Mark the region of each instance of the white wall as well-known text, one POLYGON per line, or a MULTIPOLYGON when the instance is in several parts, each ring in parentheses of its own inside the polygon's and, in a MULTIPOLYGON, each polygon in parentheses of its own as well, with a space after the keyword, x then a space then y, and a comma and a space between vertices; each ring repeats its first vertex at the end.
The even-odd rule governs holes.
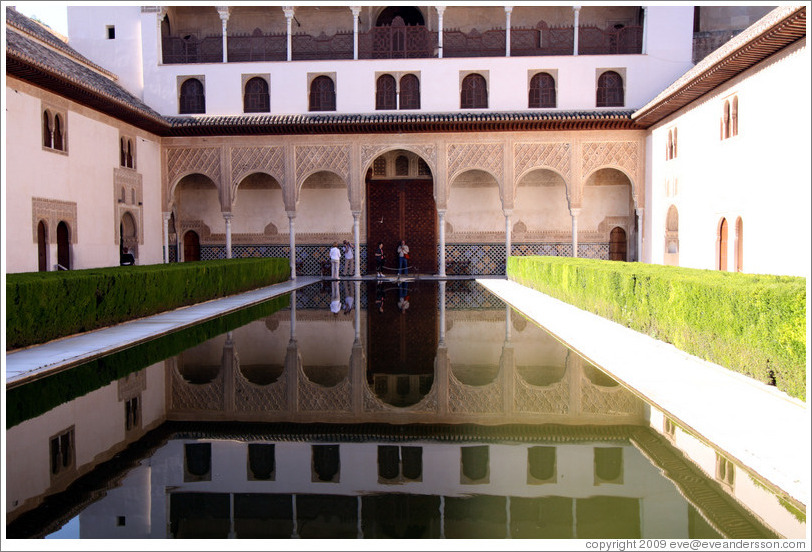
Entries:
POLYGON ((736 218, 742 217, 744 233, 743 272, 808 276, 810 268, 810 167, 808 162, 810 147, 810 56, 804 40, 729 82, 653 129, 651 135, 651 174, 647 183, 651 190, 649 216, 650 262, 662 264, 667 209, 672 203, 679 211, 679 264, 688 268, 715 269, 717 228, 722 216, 728 221, 728 270, 735 270, 734 244, 736 218), (738 136, 720 141, 720 121, 724 99, 734 94, 738 96, 739 113, 738 136), (674 124, 678 130, 678 153, 676 159, 665 161, 666 133, 674 124), (670 198, 666 195, 665 179, 677 179, 677 193, 670 198))

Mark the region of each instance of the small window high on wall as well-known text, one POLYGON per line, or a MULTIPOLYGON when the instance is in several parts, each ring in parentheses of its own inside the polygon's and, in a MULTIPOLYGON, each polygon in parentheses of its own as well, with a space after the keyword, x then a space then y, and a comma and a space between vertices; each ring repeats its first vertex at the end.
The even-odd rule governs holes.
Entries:
POLYGON ((487 82, 484 76, 477 73, 471 73, 463 78, 461 85, 460 109, 475 109, 488 107, 488 99, 487 82))
POLYGON ((66 114, 51 108, 45 108, 42 114, 42 142, 44 148, 65 152, 66 150, 66 114))
POLYGON ((188 78, 181 83, 179 102, 179 113, 184 114, 200 114, 205 113, 206 109, 205 104, 205 92, 203 84, 198 78, 188 78))
POLYGON ((336 111, 336 100, 335 83, 329 76, 322 75, 313 79, 310 86, 309 105, 309 111, 336 111))
POLYGON ((605 71, 599 76, 597 85, 596 102, 596 107, 624 107, 624 90, 623 79, 619 73, 615 71, 605 71))
POLYGON ((556 94, 555 81, 552 75, 546 72, 541 72, 534 75, 530 82, 528 104, 528 108, 552 108, 556 107, 556 94))
POLYGON ((736 94, 724 100, 722 108, 721 127, 721 139, 724 140, 738 135, 738 98, 736 94))
POLYGON ((270 104, 269 87, 268 83, 264 78, 258 77, 252 77, 245 83, 244 96, 244 113, 265 113, 270 112, 270 104))

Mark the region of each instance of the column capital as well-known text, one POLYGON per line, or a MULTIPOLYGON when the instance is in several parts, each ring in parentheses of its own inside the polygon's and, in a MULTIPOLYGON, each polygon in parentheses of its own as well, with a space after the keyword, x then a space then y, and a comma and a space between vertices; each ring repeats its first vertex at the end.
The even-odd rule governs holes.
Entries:
POLYGON ((513 213, 513 209, 503 209, 503 212, 506 217, 508 217, 512 215, 513 213))
POLYGON ((507 14, 511 14, 513 10, 513 6, 505 6, 504 9, 507 14))
POLYGON ((358 218, 362 215, 362 211, 360 210, 352 210, 351 213, 354 219, 358 218))
POLYGON ((289 20, 293 18, 295 9, 293 6, 283 6, 283 10, 285 17, 289 20))
POLYGON ((580 11, 581 7, 580 5, 573 5, 572 8, 574 12, 576 12, 580 11))
POLYGON ((225 22, 229 19, 230 13, 230 6, 216 6, 217 11, 220 18, 223 22, 225 22))
POLYGON ((446 8, 446 6, 435 6, 435 10, 437 11, 438 15, 442 16, 446 8))
POLYGON ((436 209, 438 216, 445 216, 447 209, 443 208, 436 209))
POLYGON ((582 209, 579 207, 572 207, 574 208, 570 208, 570 210, 571 216, 576 217, 579 215, 582 209))
POLYGON ((166 211, 162 212, 163 221, 167 222, 170 220, 172 213, 171 211, 167 212, 166 211))
POLYGON ((643 216, 644 212, 644 208, 642 207, 636 207, 635 210, 636 214, 641 217, 643 216))
POLYGON ((222 215, 226 222, 230 222, 233 218, 233 213, 231 212, 222 212, 222 215))
POLYGON ((296 211, 286 211, 286 213, 289 219, 295 219, 296 217, 296 211))
POLYGON ((360 6, 350 6, 350 9, 354 17, 358 17, 362 9, 362 7, 360 6))

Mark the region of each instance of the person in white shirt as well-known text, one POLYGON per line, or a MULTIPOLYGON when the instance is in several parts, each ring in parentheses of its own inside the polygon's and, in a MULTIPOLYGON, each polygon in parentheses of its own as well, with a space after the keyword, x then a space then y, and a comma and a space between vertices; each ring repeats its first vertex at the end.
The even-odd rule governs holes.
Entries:
POLYGON ((341 253, 338 247, 338 243, 334 242, 331 248, 329 253, 331 264, 331 279, 336 280, 340 279, 340 269, 341 253))
POLYGON ((345 263, 344 264, 344 271, 347 276, 352 276, 354 271, 353 270, 353 249, 352 245, 348 240, 344 240, 343 245, 345 263))
POLYGON ((397 251, 399 259, 398 270, 398 274, 408 274, 409 254, 409 248, 405 241, 406 240, 401 240, 401 244, 397 247, 397 251))

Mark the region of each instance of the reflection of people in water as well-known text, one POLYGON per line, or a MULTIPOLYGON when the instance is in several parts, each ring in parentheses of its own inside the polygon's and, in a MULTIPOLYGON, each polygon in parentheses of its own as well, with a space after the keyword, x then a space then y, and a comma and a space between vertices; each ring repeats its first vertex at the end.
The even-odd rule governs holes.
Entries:
POLYGON ((336 280, 334 280, 331 287, 332 289, 331 303, 330 308, 334 315, 336 315, 340 312, 341 308, 341 299, 339 286, 339 282, 336 280))
POLYGON ((404 282, 398 283, 399 292, 399 296, 398 307, 401 311, 401 313, 405 314, 405 312, 409 307, 409 294, 408 283, 404 282))
POLYGON ((345 296, 344 305, 344 314, 349 314, 352 310, 354 306, 354 298, 352 288, 349 281, 344 280, 344 292, 345 296))
POLYGON ((376 293, 375 304, 381 314, 384 312, 384 303, 385 295, 384 290, 382 285, 378 284, 376 287, 376 293))

